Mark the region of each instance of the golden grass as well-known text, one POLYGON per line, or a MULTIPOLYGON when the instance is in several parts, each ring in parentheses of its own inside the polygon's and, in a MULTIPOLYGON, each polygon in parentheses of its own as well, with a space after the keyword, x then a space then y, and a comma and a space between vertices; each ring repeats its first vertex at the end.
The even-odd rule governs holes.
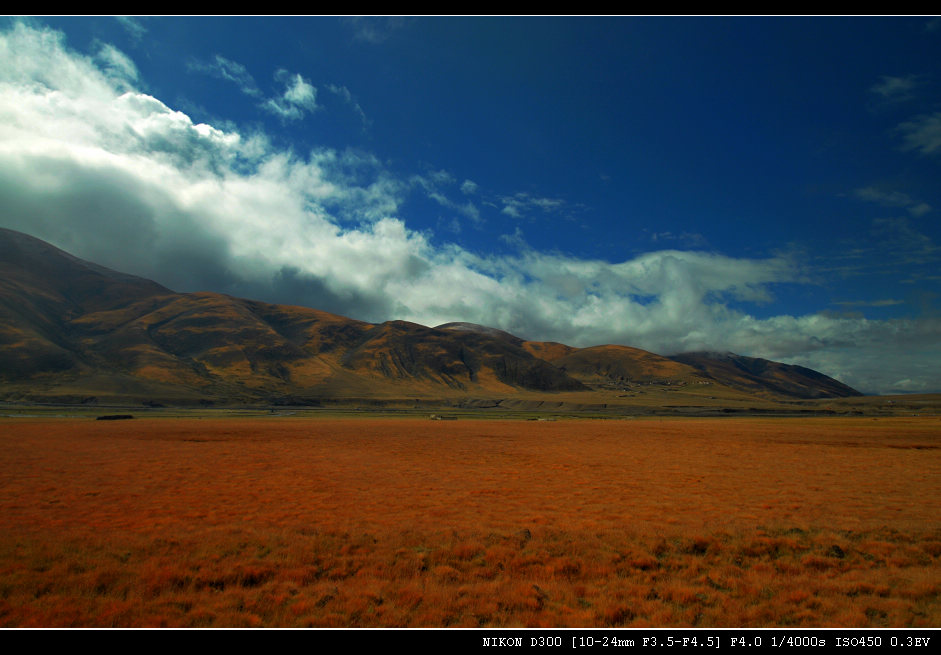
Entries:
POLYGON ((7 419, 0 422, 0 626, 464 626, 727 626, 938 627, 941 623, 941 532, 937 511, 941 497, 941 422, 937 418, 656 420, 527 422, 271 418, 267 419, 138 419, 127 421, 7 419))

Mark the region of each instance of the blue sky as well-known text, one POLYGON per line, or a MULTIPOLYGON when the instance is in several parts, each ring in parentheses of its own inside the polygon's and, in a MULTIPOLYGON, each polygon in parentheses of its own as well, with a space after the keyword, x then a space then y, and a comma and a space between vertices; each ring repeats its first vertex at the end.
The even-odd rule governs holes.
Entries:
POLYGON ((40 18, 0 21, 0 225, 36 235, 89 260, 160 281, 178 291, 210 290, 279 302, 307 305, 370 321, 405 319, 428 325, 464 320, 498 327, 527 338, 585 346, 619 342, 665 354, 693 350, 730 351, 809 366, 869 393, 941 392, 941 186, 941 20, 934 18, 735 18, 131 17, 40 18))

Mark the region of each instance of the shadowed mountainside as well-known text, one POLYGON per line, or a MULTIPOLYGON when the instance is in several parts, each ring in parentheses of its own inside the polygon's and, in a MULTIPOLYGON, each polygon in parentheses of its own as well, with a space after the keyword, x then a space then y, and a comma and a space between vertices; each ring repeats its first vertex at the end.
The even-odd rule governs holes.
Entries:
POLYGON ((702 373, 714 379, 721 380, 729 386, 751 392, 767 392, 799 398, 824 398, 858 396, 862 394, 841 382, 808 368, 728 353, 695 352, 676 355, 670 359, 693 367, 702 373))
POLYGON ((669 358, 626 346, 609 345, 578 349, 558 343, 526 341, 498 329, 466 323, 451 323, 433 328, 403 321, 372 324, 304 307, 272 304, 208 292, 176 293, 149 280, 117 272, 82 260, 29 235, 0 228, 0 400, 93 401, 98 398, 167 403, 315 403, 326 399, 489 398, 562 393, 587 394, 586 403, 599 392, 629 391, 645 384, 671 388, 705 385, 766 397, 810 398, 858 395, 854 390, 809 369, 736 356, 719 359, 696 354, 669 358))

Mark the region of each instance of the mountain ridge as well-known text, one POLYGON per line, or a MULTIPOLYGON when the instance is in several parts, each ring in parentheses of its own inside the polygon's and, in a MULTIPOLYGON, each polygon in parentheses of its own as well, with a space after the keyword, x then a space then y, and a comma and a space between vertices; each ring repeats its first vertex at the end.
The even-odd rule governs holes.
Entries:
POLYGON ((695 401, 702 388, 745 402, 749 398, 769 400, 842 397, 862 394, 814 370, 735 355, 711 359, 699 353, 666 357, 628 346, 606 345, 578 348, 553 342, 528 341, 496 328, 459 321, 431 327, 400 320, 370 323, 311 308, 244 299, 212 292, 177 293, 153 281, 112 270, 81 259, 29 235, 0 228, 0 400, 57 398, 72 401, 113 398, 146 403, 313 403, 342 400, 439 399, 448 402, 510 398, 536 402, 565 395, 567 402, 614 405, 655 389, 664 393, 683 390, 695 401))

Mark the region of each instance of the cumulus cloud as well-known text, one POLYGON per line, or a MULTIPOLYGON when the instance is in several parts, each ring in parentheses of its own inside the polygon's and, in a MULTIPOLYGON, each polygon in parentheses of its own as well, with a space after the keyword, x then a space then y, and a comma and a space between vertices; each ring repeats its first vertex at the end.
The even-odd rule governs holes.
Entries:
MULTIPOLYGON (((661 250, 614 263, 531 250, 520 238, 513 256, 476 254, 454 244, 434 245, 428 234, 410 229, 399 214, 403 197, 417 182, 396 179, 370 153, 321 149, 302 155, 276 148, 263 135, 193 122, 186 114, 128 85, 135 79, 129 66, 108 67, 107 57, 82 55, 67 49, 59 33, 18 24, 0 36, 0 225, 35 235, 77 255, 122 271, 149 277, 179 291, 210 290, 280 302, 303 304, 373 322, 397 318, 433 325, 459 319, 498 327, 532 339, 555 340, 578 346, 617 342, 664 353, 701 349, 728 350, 811 366, 868 391, 941 387, 940 373, 923 362, 938 361, 941 327, 938 321, 881 321, 820 315, 756 317, 737 307, 771 302, 777 284, 802 282, 801 270, 787 256, 746 259, 705 252, 661 250)), ((311 111, 316 107, 314 87, 297 75, 285 74, 281 110, 311 111)), ((520 194, 504 199, 505 206, 554 212, 561 201, 520 194)), ((458 182, 448 172, 440 171, 420 177, 429 195, 458 182)))

